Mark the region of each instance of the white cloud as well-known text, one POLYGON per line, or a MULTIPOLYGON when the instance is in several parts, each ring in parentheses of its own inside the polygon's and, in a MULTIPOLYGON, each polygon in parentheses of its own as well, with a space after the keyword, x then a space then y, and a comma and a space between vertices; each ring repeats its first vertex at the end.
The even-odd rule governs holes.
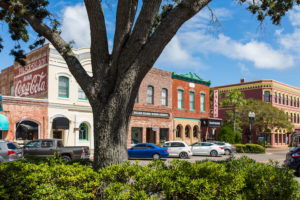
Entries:
POLYGON ((90 47, 90 30, 88 18, 85 6, 82 4, 76 4, 78 5, 66 7, 63 14, 62 29, 62 37, 67 41, 72 41, 72 39, 75 43, 75 47, 78 48, 86 47, 90 47))
POLYGON ((245 64, 241 63, 238 63, 239 68, 240 66, 241 74, 242 76, 246 77, 250 75, 250 71, 249 68, 247 68, 245 64))
POLYGON ((293 9, 293 10, 290 11, 289 15, 289 19, 292 25, 295 26, 300 26, 300 8, 299 6, 295 6, 293 9))

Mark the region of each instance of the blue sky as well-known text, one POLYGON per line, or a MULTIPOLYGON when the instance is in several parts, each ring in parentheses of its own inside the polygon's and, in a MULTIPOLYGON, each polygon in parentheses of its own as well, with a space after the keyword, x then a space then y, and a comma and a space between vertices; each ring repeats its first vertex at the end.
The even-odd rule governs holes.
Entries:
MULTIPOLYGON (((182 27, 166 48, 153 67, 179 73, 195 72, 202 78, 206 80, 211 80, 213 86, 236 83, 239 82, 240 78, 244 78, 248 81, 266 79, 271 79, 295 86, 300 88, 300 83, 299 79, 300 71, 300 8, 298 7, 291 11, 284 17, 280 26, 274 26, 268 19, 261 25, 253 15, 242 6, 238 4, 233 0, 214 0, 209 5, 218 19, 220 23, 216 24, 212 24, 210 18, 210 13, 207 8, 203 10, 193 18, 182 26, 182 27)), ((75 40, 75 48, 88 47, 90 43, 89 34, 89 25, 83 1, 50 1, 49 9, 60 19, 62 26, 62 36, 66 41, 75 40)), ((4 40, 5 49, 0 53, 0 70, 13 64, 13 57, 8 55, 10 50, 15 44, 8 38, 7 28, 5 24, 0 24, 0 33, 4 40)), ((111 6, 105 5, 104 9, 110 46, 112 46, 115 20, 115 0, 111 6)), ((32 32, 32 38, 36 37, 32 32)))

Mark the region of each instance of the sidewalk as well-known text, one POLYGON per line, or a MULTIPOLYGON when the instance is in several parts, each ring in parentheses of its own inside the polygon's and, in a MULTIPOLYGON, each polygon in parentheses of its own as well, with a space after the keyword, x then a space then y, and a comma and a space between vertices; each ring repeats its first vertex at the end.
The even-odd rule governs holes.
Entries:
POLYGON ((276 150, 274 151, 278 150, 276 151, 281 150, 285 150, 289 151, 289 147, 287 146, 275 146, 277 147, 266 148, 266 151, 271 151, 276 150))

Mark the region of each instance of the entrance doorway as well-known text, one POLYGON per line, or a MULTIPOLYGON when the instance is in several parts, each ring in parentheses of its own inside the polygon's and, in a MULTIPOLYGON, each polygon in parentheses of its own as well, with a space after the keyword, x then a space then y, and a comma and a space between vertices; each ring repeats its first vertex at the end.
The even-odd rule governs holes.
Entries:
POLYGON ((53 139, 62 139, 62 134, 63 136, 62 131, 58 130, 60 131, 55 130, 54 132, 53 130, 53 139))
POLYGON ((156 144, 156 131, 153 131, 152 128, 147 128, 146 131, 146 141, 147 143, 151 143, 156 144))

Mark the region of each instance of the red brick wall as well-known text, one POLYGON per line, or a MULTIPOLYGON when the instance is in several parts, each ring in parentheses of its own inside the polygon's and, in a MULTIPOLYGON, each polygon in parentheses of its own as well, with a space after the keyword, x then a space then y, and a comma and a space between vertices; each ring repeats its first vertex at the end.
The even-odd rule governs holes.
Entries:
POLYGON ((10 85, 14 83, 14 66, 9 66, 11 67, 6 68, 1 71, 0 78, 0 94, 8 96, 12 95, 11 94, 10 89, 10 85))
POLYGON ((173 117, 191 118, 198 119, 202 118, 209 117, 209 87, 205 85, 194 83, 195 87, 193 88, 189 86, 189 82, 181 80, 175 79, 173 79, 172 93, 173 93, 172 103, 173 107, 172 109, 173 117), (177 103, 178 99, 177 91, 178 89, 182 89, 184 90, 183 95, 183 110, 179 110, 178 107, 177 103), (189 91, 194 91, 195 98, 194 103, 195 109, 194 111, 190 111, 189 104, 189 91), (201 112, 200 109, 200 94, 201 92, 205 93, 205 112, 201 112))
POLYGON ((9 131, 6 133, 4 133, 4 139, 10 140, 14 140, 15 128, 15 124, 21 120, 22 120, 22 117, 26 116, 26 120, 33 121, 39 124, 40 130, 40 138, 48 138, 48 106, 47 102, 43 101, 33 100, 21 98, 11 97, 5 97, 4 95, 3 100, 3 111, 1 114, 5 115, 8 118, 9 122, 9 131))

